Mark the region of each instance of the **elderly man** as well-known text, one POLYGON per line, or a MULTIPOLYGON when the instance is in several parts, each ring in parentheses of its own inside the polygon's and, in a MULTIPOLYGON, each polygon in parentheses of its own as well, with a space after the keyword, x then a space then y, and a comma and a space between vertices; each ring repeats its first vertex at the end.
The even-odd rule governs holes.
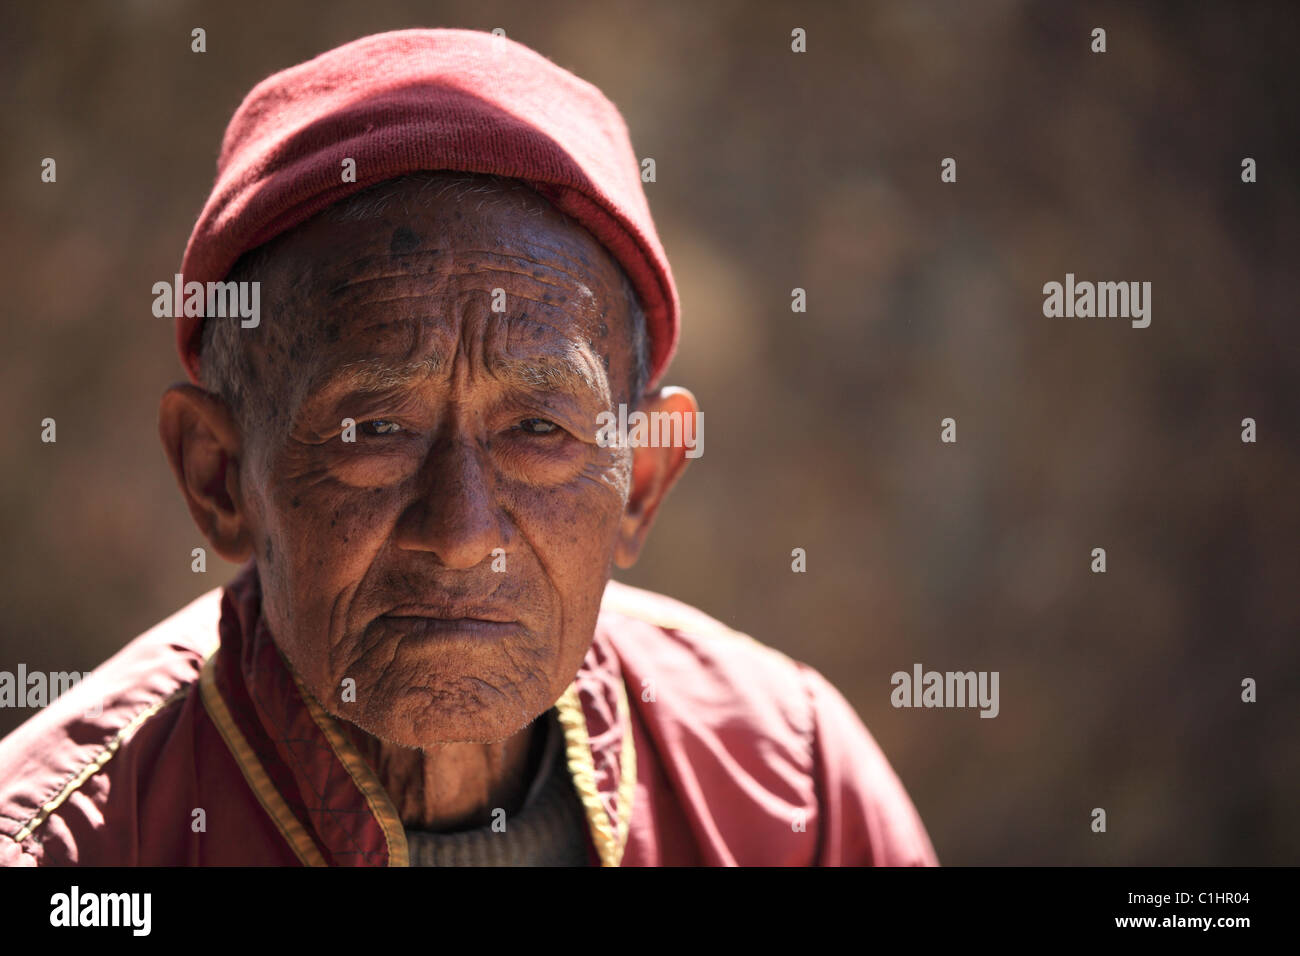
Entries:
POLYGON ((160 435, 191 514, 212 549, 244 566, 237 577, 149 631, 0 744, 0 861, 24 864, 519 865, 934 864, 925 829, 887 760, 841 695, 815 671, 671 599, 610 582, 611 568, 632 566, 663 499, 694 455, 688 442, 603 438, 597 424, 636 410, 679 424, 698 421, 690 393, 657 385, 677 341, 678 301, 620 114, 596 89, 504 37, 459 30, 413 30, 365 38, 265 80, 241 104, 223 140, 216 183, 187 247, 174 301, 179 352, 193 382, 170 387, 161 402, 160 435), (250 308, 211 309, 224 293, 250 308))

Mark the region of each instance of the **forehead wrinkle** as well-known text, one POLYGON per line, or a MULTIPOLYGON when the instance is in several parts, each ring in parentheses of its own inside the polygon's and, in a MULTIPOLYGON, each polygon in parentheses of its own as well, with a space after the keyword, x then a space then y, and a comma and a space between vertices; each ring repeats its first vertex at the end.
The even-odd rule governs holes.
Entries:
MULTIPOLYGON (((488 265, 488 270, 511 275, 517 275, 542 285, 565 292, 573 291, 573 287, 593 303, 596 299, 588 284, 592 277, 587 269, 575 272, 547 262, 495 250, 472 250, 470 254, 479 254, 490 260, 497 259, 513 262, 524 263, 524 268, 505 268, 500 265, 488 265), (564 279, 552 280, 536 274, 538 270, 544 270, 564 279)), ((545 249, 549 247, 535 247, 545 249)))
MULTIPOLYGON (((594 298, 588 285, 591 278, 590 271, 585 266, 575 272, 555 264, 495 250, 427 250, 401 254, 401 259, 416 259, 423 257, 437 259, 449 256, 480 255, 489 258, 526 263, 526 269, 508 269, 496 267, 495 271, 521 276, 557 289, 565 289, 564 281, 550 281, 534 274, 539 268, 570 279, 589 298, 594 298)), ((445 276, 441 270, 432 269, 418 272, 404 271, 355 276, 330 286, 326 294, 335 297, 369 283, 421 278, 433 275, 445 276)), ((387 264, 395 255, 362 256, 345 264, 352 267, 372 261, 387 264)), ((530 247, 553 253, 560 251, 550 247, 529 244, 530 247)), ((565 256, 578 265, 578 260, 565 256)), ((474 275, 475 270, 465 274, 474 275)))
POLYGON ((543 267, 568 276, 585 286, 594 270, 579 258, 563 249, 528 240, 521 240, 517 242, 521 248, 534 254, 541 253, 543 258, 531 258, 501 252, 497 250, 485 250, 488 254, 527 262, 533 265, 543 267), (557 263, 545 261, 548 255, 573 266, 573 269, 564 268, 557 263))

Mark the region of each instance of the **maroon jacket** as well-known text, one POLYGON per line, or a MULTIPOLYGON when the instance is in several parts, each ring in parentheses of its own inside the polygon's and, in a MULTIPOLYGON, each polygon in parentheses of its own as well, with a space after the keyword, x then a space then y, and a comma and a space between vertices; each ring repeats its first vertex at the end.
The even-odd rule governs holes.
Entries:
MULTIPOLYGON (((251 563, 224 589, 213 590, 133 641, 94 673, 0 742, 0 865, 407 865, 404 829, 386 793, 334 719, 299 688, 261 619, 259 580, 251 563)), ((568 768, 587 812, 592 863, 611 865, 935 865, 938 860, 912 803, 876 743, 842 696, 817 672, 673 599, 610 582, 592 645, 574 682, 555 705, 566 736, 568 768)))

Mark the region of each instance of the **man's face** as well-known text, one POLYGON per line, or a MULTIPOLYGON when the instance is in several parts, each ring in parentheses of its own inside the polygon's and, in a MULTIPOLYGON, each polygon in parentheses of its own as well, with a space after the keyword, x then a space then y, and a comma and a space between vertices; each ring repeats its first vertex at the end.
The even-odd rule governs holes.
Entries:
POLYGON ((281 357, 276 371, 286 381, 282 420, 247 439, 240 474, 264 595, 264 612, 279 646, 310 692, 329 710, 385 741, 413 747, 460 741, 490 742, 514 735, 554 702, 577 672, 591 639, 632 477, 630 452, 596 444, 597 415, 623 401, 631 359, 628 314, 616 265, 589 234, 530 193, 501 193, 490 203, 447 196, 389 203, 390 211, 371 221, 339 223, 320 216, 283 238, 262 291, 272 321, 300 321, 314 332, 281 357), (290 299, 306 303, 299 317, 272 310, 290 299), (355 680, 356 702, 343 702, 344 680, 355 680), (347 442, 344 419, 355 421, 355 442, 347 442))

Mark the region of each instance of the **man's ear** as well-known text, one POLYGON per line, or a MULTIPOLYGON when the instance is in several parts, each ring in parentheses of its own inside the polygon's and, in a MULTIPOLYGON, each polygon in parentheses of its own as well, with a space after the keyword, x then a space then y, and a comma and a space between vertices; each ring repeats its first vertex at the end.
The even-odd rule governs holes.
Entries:
MULTIPOLYGON (((620 525, 614 560, 619 568, 630 568, 635 564, 660 505, 691 459, 699 456, 703 450, 703 429, 702 414, 694 397, 687 389, 666 386, 646 396, 636 409, 649 415, 648 435, 652 436, 651 441, 635 443, 633 449, 632 487, 620 525), (660 421, 673 422, 673 418, 656 418, 663 414, 675 416, 681 427, 660 428, 660 421), (661 435, 672 435, 672 442, 654 441, 661 435)), ((629 433, 634 433, 634 427, 629 425, 629 433)))
POLYGON ((241 563, 253 555, 253 540, 246 506, 239 486, 239 468, 243 447, 241 431, 227 405, 220 397, 188 383, 181 383, 169 387, 162 397, 159 416, 160 439, 196 525, 217 552, 230 562, 241 563))

